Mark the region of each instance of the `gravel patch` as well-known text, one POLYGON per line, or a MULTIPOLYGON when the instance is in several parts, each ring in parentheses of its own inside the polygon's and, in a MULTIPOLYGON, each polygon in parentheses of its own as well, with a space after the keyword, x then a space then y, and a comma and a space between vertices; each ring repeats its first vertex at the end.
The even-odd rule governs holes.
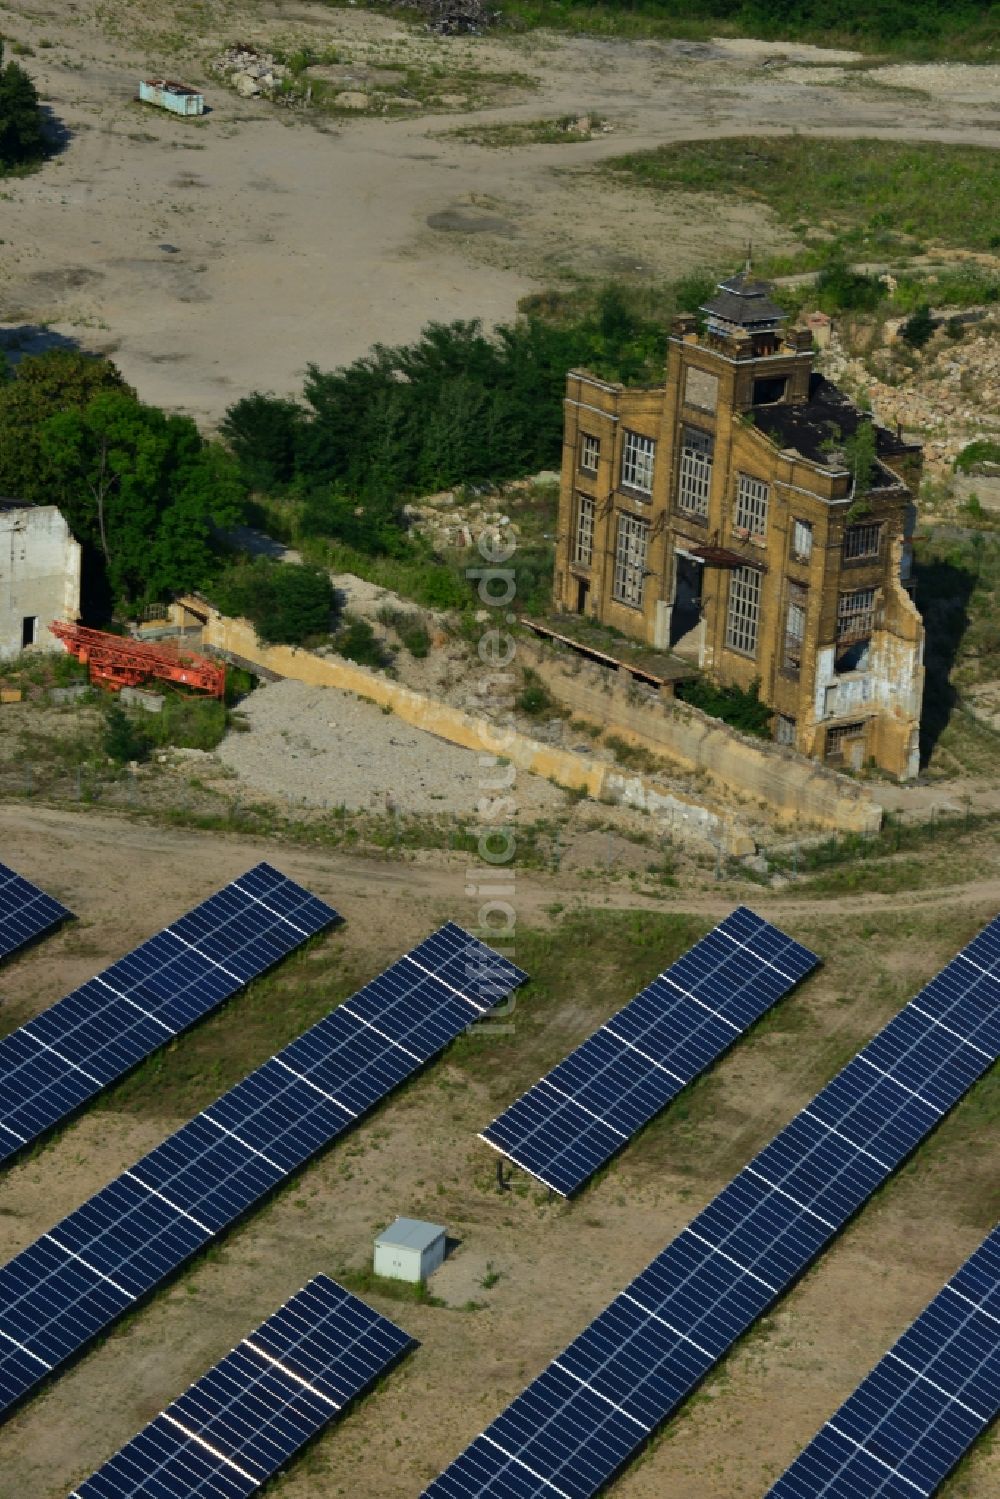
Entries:
MULTIPOLYGON (((217 756, 256 792, 283 797, 302 804, 384 812, 392 809, 415 814, 475 814, 480 797, 499 790, 497 772, 481 772, 478 755, 413 727, 375 705, 334 688, 315 688, 288 679, 257 689, 240 708, 250 727, 249 732, 230 732, 219 747, 217 756)), ((513 800, 520 818, 530 820, 566 808, 566 793, 540 777, 519 771, 512 787, 502 793, 513 800)))

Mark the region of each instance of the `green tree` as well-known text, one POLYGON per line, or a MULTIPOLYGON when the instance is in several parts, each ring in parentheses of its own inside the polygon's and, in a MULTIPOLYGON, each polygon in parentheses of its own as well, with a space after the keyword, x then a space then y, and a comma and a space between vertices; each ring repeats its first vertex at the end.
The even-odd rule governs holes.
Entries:
POLYGON ((56 499, 77 539, 100 554, 113 595, 128 604, 206 583, 216 566, 213 527, 235 524, 241 516, 241 489, 233 460, 219 448, 206 445, 189 417, 169 416, 121 391, 102 391, 81 410, 70 410, 47 418, 40 432, 41 449, 55 476, 56 499))
POLYGON ((267 492, 283 487, 291 481, 295 474, 296 443, 302 427, 304 411, 295 401, 254 392, 232 405, 219 428, 239 462, 243 478, 251 489, 267 492))
POLYGON ((0 492, 26 501, 41 504, 53 503, 58 474, 42 445, 41 436, 46 419, 61 413, 83 410, 99 393, 114 392, 136 396, 111 361, 72 350, 52 350, 40 355, 24 357, 9 370, 9 378, 0 382, 0 492))
POLYGON ((27 72, 16 62, 4 63, 3 42, 0 38, 0 171, 15 169, 41 161, 47 153, 42 114, 36 89, 27 72))
POLYGON ((861 420, 853 434, 844 440, 843 447, 845 465, 852 472, 854 500, 851 509, 860 514, 858 506, 865 504, 865 498, 875 479, 877 472, 877 438, 873 421, 861 420))

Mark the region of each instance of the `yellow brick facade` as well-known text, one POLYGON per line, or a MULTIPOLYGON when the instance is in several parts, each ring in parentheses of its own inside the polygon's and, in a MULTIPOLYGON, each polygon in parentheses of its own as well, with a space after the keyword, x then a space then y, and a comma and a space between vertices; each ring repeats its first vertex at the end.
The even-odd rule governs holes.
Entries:
POLYGON ((740 327, 710 317, 708 332, 697 334, 692 319, 679 320, 669 340, 665 383, 654 388, 626 388, 575 370, 567 379, 555 591, 556 610, 585 615, 660 650, 680 648, 716 683, 747 688, 757 681, 762 700, 774 709, 774 736, 811 757, 856 770, 869 762, 902 779, 916 774, 923 675, 923 625, 905 585, 921 460, 920 448, 876 427, 878 464, 872 486, 858 484, 837 442, 867 419, 813 371, 812 335, 802 329, 740 327))

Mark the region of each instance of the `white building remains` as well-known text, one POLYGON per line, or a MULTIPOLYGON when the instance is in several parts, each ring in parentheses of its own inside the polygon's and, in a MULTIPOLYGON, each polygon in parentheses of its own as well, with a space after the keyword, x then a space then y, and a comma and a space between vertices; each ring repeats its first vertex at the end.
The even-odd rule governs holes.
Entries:
POLYGON ((81 549, 56 506, 38 506, 15 500, 0 498, 0 660, 9 660, 29 648, 60 652, 64 647, 47 629, 55 619, 76 620, 79 615, 81 567, 81 549))

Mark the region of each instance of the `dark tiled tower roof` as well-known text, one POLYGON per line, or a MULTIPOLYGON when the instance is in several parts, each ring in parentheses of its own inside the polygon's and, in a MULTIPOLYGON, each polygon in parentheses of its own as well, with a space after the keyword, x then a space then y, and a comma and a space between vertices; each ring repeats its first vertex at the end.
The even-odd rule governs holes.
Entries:
POLYGON ((726 333, 741 330, 756 332, 776 329, 784 320, 787 314, 771 300, 771 288, 768 283, 753 279, 749 266, 744 270, 720 283, 717 294, 699 309, 707 315, 710 328, 726 333))

